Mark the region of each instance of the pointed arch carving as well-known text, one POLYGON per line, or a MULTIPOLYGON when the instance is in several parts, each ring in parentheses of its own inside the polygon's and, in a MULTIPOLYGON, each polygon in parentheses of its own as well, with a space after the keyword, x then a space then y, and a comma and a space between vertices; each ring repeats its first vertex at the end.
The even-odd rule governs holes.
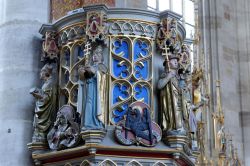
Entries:
POLYGON ((144 166, 142 164, 135 160, 133 160, 129 162, 126 166, 144 166))
POLYGON ((81 166, 91 166, 91 164, 88 160, 84 160, 80 165, 81 166))
POLYGON ((109 159, 105 159, 105 160, 101 162, 98 166, 117 166, 117 164, 113 161, 109 159))
POLYGON ((72 164, 68 162, 69 163, 67 163, 63 166, 72 166, 72 164))
POLYGON ((167 166, 167 165, 159 161, 155 163, 154 162, 153 166, 167 166))

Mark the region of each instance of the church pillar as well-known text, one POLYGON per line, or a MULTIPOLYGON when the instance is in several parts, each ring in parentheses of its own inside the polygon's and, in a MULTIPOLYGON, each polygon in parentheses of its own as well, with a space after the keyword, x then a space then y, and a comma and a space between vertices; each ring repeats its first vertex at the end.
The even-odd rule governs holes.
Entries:
MULTIPOLYGON (((246 85, 248 84, 249 72, 247 65, 246 52, 248 46, 246 44, 246 35, 247 31, 246 24, 246 13, 244 0, 235 1, 231 0, 210 0, 208 1, 204 0, 205 10, 203 17, 204 24, 203 31, 204 46, 205 44, 204 51, 206 57, 209 57, 210 64, 211 98, 211 111, 216 111, 217 102, 215 86, 216 80, 221 80, 221 102, 225 117, 225 130, 233 135, 233 145, 238 148, 239 158, 244 162, 244 151, 242 142, 244 141, 243 135, 246 133, 242 129, 242 113, 247 106, 245 104, 249 103, 248 92, 246 85)), ((209 142, 214 145, 213 139, 209 142)), ((213 153, 210 153, 211 156, 217 154, 213 153)))
POLYGON ((250 149, 250 96, 250 54, 249 56, 250 50, 250 31, 249 33, 250 25, 250 11, 249 13, 250 2, 247 0, 243 0, 239 1, 236 2, 238 2, 237 11, 238 9, 237 15, 238 13, 238 34, 241 39, 239 45, 239 57, 240 69, 239 73, 241 79, 239 85, 240 85, 241 103, 241 110, 242 108, 241 117, 241 121, 243 133, 243 146, 245 162, 246 166, 250 161, 250 155, 249 157, 250 149))
POLYGON ((29 89, 34 86, 39 86, 39 70, 40 68, 39 63, 41 51, 41 37, 38 32, 42 24, 43 23, 47 23, 49 18, 49 0, 0 0, 0 61, 0 127, 1 125, 0 132, 1 133, 0 140, 1 144, 0 153, 0 165, 14 165, 25 166, 32 165, 30 158, 30 152, 29 152, 26 144, 31 141, 32 127, 34 108, 34 100, 29 93, 29 89))

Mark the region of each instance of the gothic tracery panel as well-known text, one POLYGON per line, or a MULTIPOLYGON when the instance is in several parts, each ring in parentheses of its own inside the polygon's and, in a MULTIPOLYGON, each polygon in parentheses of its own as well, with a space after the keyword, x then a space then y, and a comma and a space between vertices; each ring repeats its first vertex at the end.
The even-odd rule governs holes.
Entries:
POLYGON ((61 62, 60 63, 60 74, 59 78, 60 94, 59 105, 60 107, 66 104, 69 104, 75 107, 77 106, 78 86, 78 78, 79 80, 78 71, 79 65, 83 65, 85 61, 85 56, 84 51, 85 43, 83 39, 78 39, 80 40, 74 40, 74 42, 62 46, 60 57, 61 62))
POLYGON ((121 121, 126 113, 128 109, 129 104, 136 101, 141 101, 152 107, 151 94, 152 96, 152 42, 150 38, 143 37, 125 36, 111 36, 111 44, 110 48, 111 52, 110 62, 111 84, 110 96, 111 116, 111 123, 115 124, 121 121))

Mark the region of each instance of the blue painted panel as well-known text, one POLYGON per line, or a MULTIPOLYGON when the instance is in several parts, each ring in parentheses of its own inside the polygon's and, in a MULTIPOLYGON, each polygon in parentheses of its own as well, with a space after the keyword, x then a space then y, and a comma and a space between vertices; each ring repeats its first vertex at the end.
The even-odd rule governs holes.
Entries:
POLYGON ((141 57, 141 55, 144 57, 148 55, 149 51, 148 53, 148 44, 145 43, 140 41, 137 41, 134 46, 134 60, 136 60, 141 57))
POLYGON ((148 104, 151 104, 149 103, 150 101, 149 96, 150 98, 150 92, 148 87, 144 86, 136 85, 134 89, 135 93, 135 97, 137 100, 144 99, 144 102, 148 104))
POLYGON ((69 72, 67 70, 64 76, 64 80, 66 84, 69 80, 69 72))
POLYGON ((83 51, 82 47, 78 47, 78 57, 83 58, 84 56, 84 49, 83 51))
POLYGON ((128 87, 125 85, 120 85, 116 84, 115 86, 114 84, 113 91, 113 104, 117 104, 115 103, 119 102, 119 97, 123 98, 124 99, 128 98, 129 96, 128 87))
POLYGON ((123 119, 124 119, 124 116, 127 112, 128 108, 128 104, 126 104, 128 103, 124 104, 120 107, 116 108, 113 112, 114 118, 112 119, 114 123, 117 123, 123 119))
MULTIPOLYGON (((150 97, 151 93, 150 88, 145 85, 141 83, 135 84, 138 82, 135 80, 147 80, 150 76, 151 70, 150 65, 151 67, 151 59, 141 59, 149 56, 149 51, 150 45, 146 42, 140 40, 136 40, 133 47, 129 41, 117 39, 113 43, 113 53, 111 62, 113 66, 112 69, 112 74, 114 77, 114 79, 118 79, 122 78, 127 80, 132 85, 136 84, 133 90, 135 100, 141 100, 143 99, 146 104, 150 105, 151 100, 150 97), (129 76, 132 68, 135 74, 130 79, 129 76), (131 49, 131 45, 133 48, 133 58, 130 54, 131 49), (126 59, 121 60, 116 56, 120 55, 126 59), (133 66, 131 66, 130 62, 132 63, 133 60, 133 66)), ((124 86, 126 85, 115 84, 112 88, 112 105, 115 105, 121 103, 121 100, 118 98, 127 99, 131 96, 131 91, 127 92, 130 85, 124 86)), ((112 119, 113 123, 117 123, 124 119, 124 116, 128 110, 127 106, 131 104, 131 100, 121 106, 120 105, 114 108, 113 113, 112 119)), ((118 81, 122 84, 123 82, 118 81)))
POLYGON ((64 55, 65 65, 68 66, 70 65, 70 54, 69 50, 65 50, 64 55))
POLYGON ((127 41, 116 40, 114 43, 114 53, 118 55, 119 54, 123 53, 123 57, 127 59, 129 58, 129 45, 127 41))
POLYGON ((121 61, 114 59, 113 60, 113 75, 118 78, 122 77, 123 78, 129 77, 128 76, 129 74, 128 70, 128 66, 125 64, 124 63, 120 65, 119 62, 121 61))
POLYGON ((141 64, 136 64, 134 68, 135 68, 135 76, 137 79, 141 79, 141 78, 145 80, 148 78, 149 72, 149 62, 147 61, 142 61, 143 65, 141 64))

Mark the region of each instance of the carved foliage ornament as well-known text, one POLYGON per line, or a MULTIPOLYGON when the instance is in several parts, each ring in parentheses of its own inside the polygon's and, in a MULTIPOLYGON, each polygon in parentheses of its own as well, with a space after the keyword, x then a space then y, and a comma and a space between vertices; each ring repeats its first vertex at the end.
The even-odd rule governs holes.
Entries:
POLYGON ((165 45, 170 49, 170 52, 174 53, 178 53, 180 49, 180 42, 181 44, 180 38, 178 34, 177 26, 177 22, 176 19, 172 18, 163 18, 160 25, 157 33, 157 37, 156 41, 159 48, 162 49, 163 49, 165 45))
POLYGON ((106 14, 104 12, 100 11, 92 11, 87 13, 87 20, 86 33, 89 40, 93 42, 98 41, 103 41, 105 38, 105 30, 106 32, 105 26, 107 18, 106 14))
POLYGON ((47 62, 45 61, 50 61, 56 59, 59 52, 59 51, 56 40, 56 33, 52 31, 47 31, 45 34, 45 39, 42 46, 43 48, 43 54, 41 58, 41 60, 47 62))

